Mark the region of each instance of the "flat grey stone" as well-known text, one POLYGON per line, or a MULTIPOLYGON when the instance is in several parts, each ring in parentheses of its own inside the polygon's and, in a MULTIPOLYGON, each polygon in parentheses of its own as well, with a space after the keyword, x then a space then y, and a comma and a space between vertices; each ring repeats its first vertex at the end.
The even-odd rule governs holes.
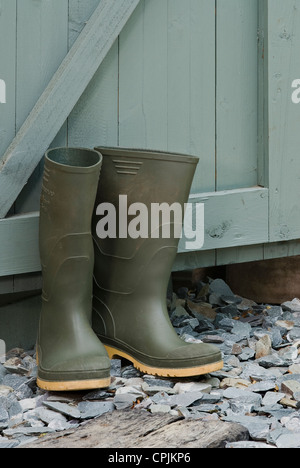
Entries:
POLYGON ((212 388, 211 384, 207 383, 199 382, 179 382, 175 384, 174 389, 175 393, 181 394, 186 393, 193 392, 210 393, 212 389, 212 388))
POLYGON ((68 417, 76 419, 80 419, 81 415, 80 411, 75 407, 65 403, 43 401, 43 405, 68 417))
POLYGON ((110 412, 114 411, 115 407, 115 405, 111 402, 88 402, 84 401, 86 402, 81 402, 78 404, 78 408, 81 414, 80 415, 80 419, 83 419, 81 420, 96 418, 108 412, 110 412))
POLYGON ((276 447, 267 444, 262 442, 248 441, 239 441, 237 442, 232 442, 226 443, 225 449, 229 449, 275 449, 276 447))
POLYGON ((250 337, 250 336, 252 329, 251 325, 249 323, 245 323, 238 321, 234 321, 234 323, 233 327, 231 331, 232 333, 237 335, 241 337, 242 338, 246 338, 250 337))
POLYGON ((115 376, 120 377, 121 375, 121 360, 117 359, 112 359, 111 362, 111 372, 110 370, 111 376, 115 376))
POLYGON ((273 367, 285 367, 290 365, 289 361, 285 360, 285 359, 280 357, 277 355, 273 354, 268 356, 262 357, 257 360, 257 363, 263 367, 268 368, 266 369, 273 367))
POLYGON ((281 391, 284 393, 293 397, 295 392, 300 392, 300 382, 296 381, 298 380, 293 380, 291 376, 291 378, 292 379, 283 381, 281 385, 281 391))
POLYGON ((255 440, 261 441, 262 440, 266 440, 268 435, 270 431, 270 427, 272 423, 272 420, 264 417, 255 417, 244 415, 239 413, 235 413, 231 410, 227 411, 227 415, 223 417, 223 421, 236 422, 247 428, 251 437, 255 440))
POLYGON ((105 390, 94 390, 83 396, 82 399, 83 401, 90 400, 88 401, 95 400, 103 400, 112 396, 112 394, 105 390))
POLYGON ((152 404, 149 408, 152 414, 163 413, 169 413, 171 409, 172 408, 168 405, 164 404, 152 404))
POLYGON ((283 434, 279 436, 276 440, 276 446, 279 448, 300 448, 300 433, 296 433, 290 432, 289 433, 283 434))
POLYGON ((199 392, 186 392, 188 393, 184 393, 170 396, 166 400, 171 407, 179 406, 188 407, 194 404, 197 404, 197 402, 200 402, 203 396, 203 393, 199 392))
POLYGON ((262 400, 262 396, 254 392, 248 391, 243 389, 235 388, 237 387, 232 387, 225 390, 223 396, 228 399, 232 399, 249 404, 258 405, 260 405, 262 400))
POLYGON ((239 360, 242 361, 247 361, 252 358, 254 357, 255 353, 256 352, 252 349, 248 347, 244 347, 242 351, 238 356, 239 360))
POLYGON ((261 381, 251 385, 248 388, 249 391, 256 392, 266 392, 270 390, 274 390, 276 386, 276 384, 274 380, 269 380, 265 381, 261 381))
POLYGON ((8 426, 9 419, 9 415, 6 409, 1 405, 0 406, 0 430, 6 429, 8 426))
POLYGON ((43 407, 40 407, 35 409, 34 413, 40 420, 48 425, 54 420, 59 421, 65 423, 67 422, 67 417, 62 414, 56 411, 43 407))
POLYGON ((121 394, 115 395, 114 400, 113 398, 113 403, 115 406, 117 410, 123 410, 129 408, 131 408, 134 404, 136 400, 136 397, 137 396, 126 393, 127 394, 121 394))
POLYGON ((236 297, 230 288, 224 280, 220 279, 214 279, 209 285, 209 289, 211 293, 215 293, 219 295, 220 296, 226 296, 236 297))
POLYGON ((264 396, 262 400, 262 405, 265 406, 271 406, 277 404, 285 395, 284 393, 276 392, 272 392, 268 391, 264 396))
POLYGON ((297 298, 295 298, 291 301, 287 301, 285 302, 281 305, 283 310, 287 310, 293 312, 300 312, 300 300, 297 298))
POLYGON ((7 374, 3 379, 3 385, 7 386, 12 388, 17 396, 20 400, 23 399, 30 398, 33 396, 33 392, 29 386, 28 385, 29 381, 26 377, 17 375, 15 374, 7 374))

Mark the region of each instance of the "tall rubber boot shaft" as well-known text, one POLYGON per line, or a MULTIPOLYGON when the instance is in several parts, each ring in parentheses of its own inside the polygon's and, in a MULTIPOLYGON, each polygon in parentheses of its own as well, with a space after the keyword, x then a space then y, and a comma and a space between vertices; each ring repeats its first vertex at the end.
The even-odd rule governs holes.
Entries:
POLYGON ((180 339, 171 324, 166 306, 166 292, 173 264, 177 253, 179 238, 174 234, 182 229, 182 218, 167 216, 153 226, 151 212, 153 207, 162 204, 166 207, 180 208, 183 215, 184 205, 188 199, 198 159, 190 156, 111 148, 97 148, 103 155, 101 183, 98 188, 92 226, 92 230, 95 244, 94 301, 93 328, 106 347, 110 356, 122 356, 132 361, 136 367, 147 373, 165 376, 183 376, 198 375, 222 368, 222 356, 218 348, 207 344, 189 344, 180 339), (132 222, 135 227, 138 223, 134 211, 142 206, 134 203, 142 204, 145 208, 140 218, 143 228, 140 226, 143 237, 133 239, 128 234, 132 222), (113 239, 114 223, 110 222, 114 213, 113 206, 117 215, 115 229, 117 235, 113 239), (106 221, 110 235, 104 239, 103 227, 106 221), (106 209, 110 212, 104 219, 98 215, 106 209), (124 215, 130 206, 133 216, 124 215), (147 234, 145 230, 145 218, 146 222, 147 234), (174 220, 181 225, 176 226, 174 220))
POLYGON ((104 387, 110 384, 110 362, 104 347, 94 333, 91 326, 94 255, 91 231, 91 220, 102 161, 102 156, 98 152, 84 149, 58 148, 46 153, 41 201, 40 224, 40 253, 43 277, 42 307, 38 340, 38 386, 48 390, 75 390, 104 387))

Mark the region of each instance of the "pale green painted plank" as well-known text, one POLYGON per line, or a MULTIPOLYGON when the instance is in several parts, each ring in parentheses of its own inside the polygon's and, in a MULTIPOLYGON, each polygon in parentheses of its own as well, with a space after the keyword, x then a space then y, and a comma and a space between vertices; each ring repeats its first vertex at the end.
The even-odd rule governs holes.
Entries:
MULTIPOLYGON (((16 121, 18 131, 64 58, 68 51, 68 0, 53 0, 49 2, 37 2, 33 0, 23 0, 17 2, 17 84, 16 88, 17 110, 16 121)), ((40 164, 34 172, 15 203, 15 214, 39 210, 39 202, 43 170, 43 164, 40 164)))
MULTIPOLYGON (((117 40, 103 62, 102 66, 98 70, 68 118, 68 145, 80 147, 111 146, 116 146, 118 143, 118 42, 117 40)), ((69 21, 69 43, 71 47, 82 30, 86 22, 99 3, 99 0, 90 0, 83 2, 80 0, 71 0, 69 7, 70 16, 69 21)))
POLYGON ((120 124, 119 139, 120 146, 129 146, 180 152, 198 155, 201 160, 192 189, 193 193, 214 189, 215 167, 215 104, 215 69, 214 65, 215 25, 215 12, 214 3, 209 0, 171 0, 165 1, 157 0, 147 1, 143 0, 120 36, 120 109, 119 120, 120 124))
MULTIPOLYGON (((0 221, 0 243, 2 247, 0 251, 0 277, 6 276, 10 274, 16 274, 32 272, 39 272, 41 268, 39 254, 38 242, 39 228, 39 213, 34 213, 6 219, 0 221)), ((286 242, 267 244, 248 245, 216 250, 202 250, 194 252, 179 253, 173 267, 173 271, 180 271, 209 266, 224 265, 231 263, 241 263, 250 261, 298 255, 300 254, 300 241, 286 242)), ((13 290, 11 282, 8 286, 13 290)))
POLYGON ((217 250, 216 257, 216 265, 221 266, 219 265, 224 265, 242 263, 254 261, 258 260, 262 260, 264 257, 264 244, 259 244, 257 245, 253 245, 237 247, 222 249, 217 250))
POLYGON ((190 88, 191 73, 190 69, 191 63, 191 43, 196 40, 190 29, 191 16, 190 5, 190 1, 173 0, 169 2, 168 15, 168 104, 168 148, 170 151, 185 152, 190 153, 190 132, 191 118, 190 114, 191 98, 191 86, 190 88))
MULTIPOLYGON (((208 250, 264 243, 268 241, 268 190, 260 187, 232 190, 197 195, 191 196, 189 202, 193 204, 192 220, 186 216, 186 224, 192 226, 194 231, 198 223, 196 213, 196 206, 199 202, 204 204, 204 244, 201 250, 208 250)), ((179 244, 179 253, 185 253, 188 240, 184 235, 179 244)), ((196 228, 201 230, 201 225, 196 228)))
POLYGON ((200 159, 192 188, 192 193, 198 193, 212 191, 215 189, 215 89, 215 50, 216 44, 215 39, 216 19, 215 10, 215 2, 210 0, 190 0, 190 65, 190 135, 189 150, 191 154, 197 155, 200 159))
POLYGON ((280 258, 285 257, 296 256, 300 255, 300 240, 293 240, 288 242, 286 241, 266 244, 264 247, 264 259, 280 258))
POLYGON ((0 158, 15 135, 15 94, 16 72, 15 54, 16 50, 16 0, 1 0, 0 7, 1 12, 0 17, 0 79, 4 80, 6 87, 6 103, 4 104, 0 103, 0 158))
POLYGON ((249 1, 241 0, 217 0, 217 81, 216 85, 217 99, 216 105, 217 139, 216 157, 217 161, 217 179, 216 184, 217 190, 221 190, 255 186, 258 180, 257 171, 257 130, 258 98, 257 77, 258 71, 257 62, 258 0, 249 1))
POLYGON ((300 185, 299 181, 300 167, 299 149, 300 145, 300 105, 293 103, 291 98, 293 90, 291 86, 294 79, 300 78, 300 5, 298 0, 268 0, 268 51, 269 91, 268 95, 269 105, 269 157, 270 219, 270 242, 289 240, 300 238, 300 185))
MULTIPOLYGON (((218 193, 208 193, 201 196, 191 196, 189 202, 195 206, 198 202, 205 203, 205 243, 201 251, 194 253, 189 250, 187 262, 191 265, 197 261, 194 267, 199 267, 198 259, 203 255, 207 263, 215 261, 214 249, 221 248, 254 244, 261 242, 266 242, 266 234, 265 224, 267 223, 268 197, 267 189, 256 188, 252 189, 236 190, 218 193)), ((2 247, 0 251, 0 276, 19 273, 40 271, 38 234, 39 228, 39 213, 34 213, 17 217, 0 220, 0 243, 2 247)), ((185 243, 187 239, 183 238, 180 242, 178 253, 184 253, 185 243)))
POLYGON ((75 42, 82 31, 86 23, 93 13, 98 6, 101 0, 85 0, 84 2, 81 0, 69 0, 69 35, 68 44, 69 50, 75 42))
POLYGON ((167 150, 167 133, 168 117, 167 100, 168 84, 167 79, 168 75, 167 62, 167 11, 168 2, 159 0, 146 1, 141 0, 140 4, 120 35, 119 106, 119 146, 167 150))
POLYGON ((197 155, 201 158, 192 188, 192 193, 214 190, 215 186, 215 5, 213 1, 201 0, 191 1, 169 0, 168 16, 168 150, 197 155))
POLYGON ((268 91, 269 87, 268 78, 269 78, 268 71, 268 0, 260 0, 258 14, 259 12, 258 25, 258 184, 265 187, 269 187, 269 141, 268 137, 269 133, 268 104, 268 91))
POLYGON ((41 267, 40 264, 38 235, 39 231, 39 216, 37 212, 36 214, 24 215, 1 220, 0 221, 0 243, 1 247, 0 254, 0 276, 6 276, 14 274, 19 274, 31 272, 40 271, 41 267))
POLYGON ((140 0, 103 0, 92 16, 78 39, 52 79, 36 105, 3 157, 0 173, 0 217, 4 217, 22 189, 38 163, 56 135, 104 59, 140 0), (24 164, 24 156, 26 156, 26 164, 24 164))
POLYGON ((183 253, 178 254, 174 263, 172 271, 176 272, 177 271, 186 271, 193 270, 199 268, 215 266, 215 250, 209 251, 203 251, 183 253))
POLYGON ((17 86, 16 90, 17 102, 17 132, 26 119, 39 98, 49 83, 51 79, 68 52, 68 0, 52 0, 50 2, 31 0, 22 0, 17 2, 17 86))
MULTIPOLYGON (((16 99, 15 95, 16 77, 16 62, 15 58, 16 48, 16 0, 1 0, 0 5, 0 79, 5 81, 6 100, 5 104, 0 103, 0 159, 9 144, 15 136, 16 118, 16 99)), ((13 291, 14 284, 13 277, 0 278, 0 294, 13 291)))

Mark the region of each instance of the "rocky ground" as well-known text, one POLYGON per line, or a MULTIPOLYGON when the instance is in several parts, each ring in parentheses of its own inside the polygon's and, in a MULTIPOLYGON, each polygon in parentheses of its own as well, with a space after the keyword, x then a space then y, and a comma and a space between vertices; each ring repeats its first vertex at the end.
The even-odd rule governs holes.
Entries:
POLYGON ((24 448, 97 447, 116 448, 120 447, 205 448, 238 448, 242 447, 287 448, 300 447, 300 300, 296 298, 280 305, 257 304, 250 300, 236 296, 224 281, 207 279, 206 283, 200 281, 194 291, 182 287, 168 298, 168 307, 172 323, 181 338, 192 343, 198 340, 215 344, 222 350, 224 357, 224 369, 202 377, 190 379, 164 379, 141 374, 125 361, 112 360, 112 385, 106 390, 89 392, 57 393, 46 392, 36 388, 36 364, 34 351, 11 350, 0 365, 0 448, 24 448))

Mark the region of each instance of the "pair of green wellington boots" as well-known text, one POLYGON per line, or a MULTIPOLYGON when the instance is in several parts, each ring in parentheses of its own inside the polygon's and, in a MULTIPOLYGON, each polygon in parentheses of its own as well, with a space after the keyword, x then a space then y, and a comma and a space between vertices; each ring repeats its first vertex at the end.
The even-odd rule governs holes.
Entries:
POLYGON ((170 321, 166 304, 167 286, 177 252, 179 237, 174 235, 179 220, 169 218, 153 225, 151 207, 179 205, 183 208, 188 198, 198 159, 194 157, 174 154, 114 148, 97 148, 93 150, 77 148, 57 148, 46 152, 40 215, 40 250, 43 278, 43 300, 37 344, 38 372, 37 384, 40 388, 51 391, 87 390, 108 387, 110 383, 110 358, 119 357, 129 360, 143 373, 165 377, 184 377, 201 375, 221 369, 223 365, 221 352, 214 346, 202 343, 190 344, 179 338, 170 321))

